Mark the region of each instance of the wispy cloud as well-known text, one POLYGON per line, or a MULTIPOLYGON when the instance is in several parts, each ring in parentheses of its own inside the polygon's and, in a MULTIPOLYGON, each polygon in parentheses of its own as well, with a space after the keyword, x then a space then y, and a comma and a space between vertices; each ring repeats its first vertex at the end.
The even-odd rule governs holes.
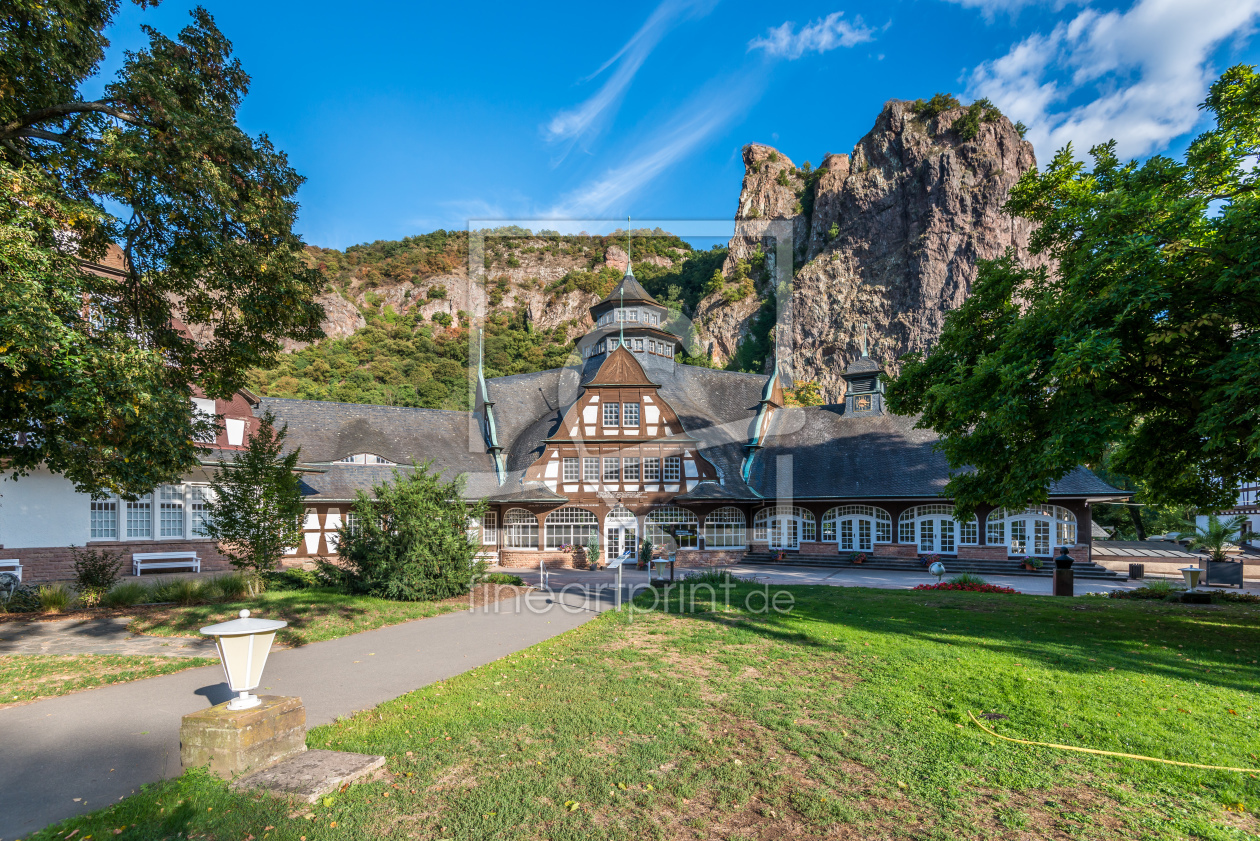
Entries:
POLYGON ((1086 0, 945 0, 949 2, 968 8, 977 8, 987 20, 992 21, 998 13, 1005 13, 1013 18, 1025 7, 1034 5, 1049 6, 1058 11, 1069 5, 1083 5, 1086 0))
POLYGON ((580 218, 606 215, 610 210, 624 211, 627 198, 645 187, 657 176, 691 152, 721 128, 743 114, 750 105, 759 99, 763 85, 760 74, 747 73, 742 76, 715 80, 677 109, 661 131, 653 133, 638 144, 627 163, 608 170, 567 195, 544 215, 553 218, 580 218))
POLYGON ((1245 39, 1252 35, 1260 12, 1260 0, 1239 0, 1204 5, 1203 0, 1138 0, 1126 11, 1098 12, 1088 8, 1047 33, 1034 33, 1013 46, 1004 57, 978 65, 971 75, 968 88, 970 94, 991 99, 1007 114, 1030 125, 1029 138, 1043 156, 1071 141, 1079 151, 1112 138, 1116 140, 1119 155, 1140 156, 1163 149, 1169 141, 1192 130, 1201 117, 1197 107, 1220 68, 1212 67, 1212 56, 1218 46, 1230 38, 1245 39))
POLYGON ((684 18, 702 16, 712 9, 717 0, 665 0, 653 12, 641 28, 610 58, 587 79, 594 78, 610 68, 615 68, 600 89, 592 96, 575 108, 557 113, 544 128, 544 134, 550 142, 575 141, 598 130, 608 113, 619 104, 638 71, 665 34, 684 18))
POLYGON ((810 52, 823 53, 842 47, 849 47, 874 40, 874 30, 863 25, 861 17, 855 17, 852 23, 842 19, 844 12, 834 12, 803 27, 797 33, 794 23, 790 21, 769 29, 765 36, 752 39, 748 44, 748 51, 763 50, 769 56, 794 60, 810 52))

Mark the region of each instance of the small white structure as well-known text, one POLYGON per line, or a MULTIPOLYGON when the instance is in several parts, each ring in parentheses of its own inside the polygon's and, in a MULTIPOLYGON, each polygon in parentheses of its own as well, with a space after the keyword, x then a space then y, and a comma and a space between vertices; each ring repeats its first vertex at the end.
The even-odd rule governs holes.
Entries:
POLYGON ((133 575, 139 576, 146 569, 190 569, 196 573, 200 573, 200 560, 198 554, 194 551, 175 551, 171 552, 141 553, 133 553, 133 575))

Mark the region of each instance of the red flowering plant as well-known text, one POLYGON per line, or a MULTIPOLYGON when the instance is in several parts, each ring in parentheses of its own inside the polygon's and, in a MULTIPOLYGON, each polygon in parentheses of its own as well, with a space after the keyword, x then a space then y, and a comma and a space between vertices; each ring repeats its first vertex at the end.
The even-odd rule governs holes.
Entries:
POLYGON ((867 557, 865 553, 852 552, 847 559, 852 563, 857 564, 863 564, 867 559, 867 557))
POLYGON ((919 584, 913 590, 941 590, 1007 594, 1017 594, 1021 593, 1013 588, 990 584, 960 583, 919 584))

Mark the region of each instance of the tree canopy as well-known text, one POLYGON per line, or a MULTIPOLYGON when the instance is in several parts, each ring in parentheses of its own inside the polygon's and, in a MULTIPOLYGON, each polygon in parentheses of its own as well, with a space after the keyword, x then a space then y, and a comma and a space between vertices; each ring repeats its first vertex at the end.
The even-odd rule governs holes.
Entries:
POLYGON ((0 297, 0 458, 16 476, 42 465, 67 476, 80 491, 140 494, 197 463, 191 398, 196 388, 211 396, 227 397, 243 384, 247 370, 270 363, 285 337, 306 342, 319 338, 321 274, 303 261, 302 242, 293 232, 300 178, 265 136, 250 138, 236 123, 236 113, 250 82, 210 15, 199 7, 175 40, 147 27, 148 48, 127 53, 121 69, 96 100, 84 94, 109 46, 104 33, 118 11, 118 0, 60 0, 56 2, 7 4, 0 14, 0 271, 6 295, 0 297), (117 272, 85 271, 84 263, 102 263, 112 244, 117 272))
POLYGON ((1029 249, 1043 264, 1022 266, 1011 254, 982 264, 970 299, 947 317, 938 345, 926 355, 910 355, 888 393, 889 407, 901 414, 923 413, 919 425, 936 431, 954 474, 945 492, 956 499, 963 517, 982 501, 1013 508, 1045 499, 1050 485, 1082 464, 1103 464, 1141 484, 1151 502, 1213 509, 1233 505, 1240 481, 1260 474, 1260 202, 1257 195, 1260 145, 1260 78, 1251 67, 1238 65, 1214 83, 1203 106, 1216 124, 1192 142, 1183 162, 1157 155, 1142 163, 1119 161, 1113 141, 1092 148, 1093 169, 1074 159, 1070 145, 1056 154, 1046 171, 1029 170, 1013 190, 1006 210, 1038 223, 1029 249))

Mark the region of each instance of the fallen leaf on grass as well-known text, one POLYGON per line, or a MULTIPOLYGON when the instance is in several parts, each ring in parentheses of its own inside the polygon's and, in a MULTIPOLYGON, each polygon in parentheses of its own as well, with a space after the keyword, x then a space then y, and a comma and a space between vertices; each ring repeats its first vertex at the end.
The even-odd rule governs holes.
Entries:
POLYGON ((564 806, 567 811, 572 812, 576 811, 580 805, 578 801, 569 800, 565 802, 564 806))

